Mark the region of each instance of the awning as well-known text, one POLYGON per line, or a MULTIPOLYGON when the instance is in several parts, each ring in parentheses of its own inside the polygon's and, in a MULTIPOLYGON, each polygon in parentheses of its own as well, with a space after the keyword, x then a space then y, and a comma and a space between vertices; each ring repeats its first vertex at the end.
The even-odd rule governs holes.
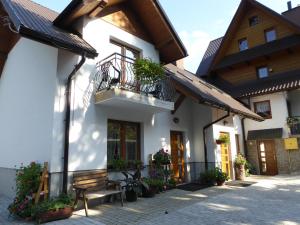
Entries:
POLYGON ((283 136, 283 129, 281 128, 275 128, 277 129, 272 129, 254 130, 248 131, 248 136, 247 140, 257 140, 274 139, 281 139, 283 136))
POLYGON ((260 121, 263 121, 264 119, 249 109, 229 95, 216 87, 210 84, 199 78, 194 74, 188 71, 179 68, 172 64, 169 64, 165 66, 166 71, 171 77, 175 85, 176 89, 185 95, 192 98, 200 103, 204 104, 227 111, 227 110, 231 112, 242 116, 248 118, 260 121))

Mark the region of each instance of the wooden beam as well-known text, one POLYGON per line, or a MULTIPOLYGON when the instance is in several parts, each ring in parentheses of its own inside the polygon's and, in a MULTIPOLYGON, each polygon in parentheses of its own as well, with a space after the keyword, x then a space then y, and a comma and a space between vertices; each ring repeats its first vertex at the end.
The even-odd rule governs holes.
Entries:
POLYGON ((91 17, 96 17, 103 9, 104 8, 107 6, 108 2, 108 0, 104 0, 100 1, 100 2, 97 7, 92 10, 89 15, 91 17))
POLYGON ((181 94, 178 98, 175 103, 174 109, 171 113, 174 115, 181 105, 186 97, 184 94, 181 94))

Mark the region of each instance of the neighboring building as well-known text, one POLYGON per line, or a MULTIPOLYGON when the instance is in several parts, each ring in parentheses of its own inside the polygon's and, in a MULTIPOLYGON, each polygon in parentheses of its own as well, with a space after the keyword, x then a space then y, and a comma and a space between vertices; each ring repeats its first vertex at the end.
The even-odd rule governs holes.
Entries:
POLYGON ((295 145, 300 133, 300 104, 299 100, 300 92, 300 7, 292 8, 280 15, 269 8, 253 0, 242 0, 238 9, 224 37, 211 41, 197 72, 198 76, 217 86, 243 103, 258 114, 265 118, 265 121, 260 123, 246 119, 240 122, 244 131, 247 145, 245 153, 249 161, 255 166, 258 174, 275 175, 279 173, 289 173, 300 171, 300 154, 299 147, 291 151, 286 151, 285 141, 293 141, 295 145), (288 140, 286 138, 297 138, 288 140))
MULTIPOLYGON (((180 181, 187 181, 197 179, 206 166, 214 166, 219 164, 220 158, 213 150, 216 145, 209 125, 204 132, 204 127, 214 121, 212 110, 216 109, 220 112, 227 111, 231 116, 251 118, 257 120, 263 119, 248 109, 228 95, 190 73, 170 64, 187 56, 187 52, 157 0, 131 1, 124 0, 94 1, 87 0, 77 1, 73 0, 60 15, 55 12, 28 0, 1 0, 1 11, 4 24, 0 27, 2 41, 0 46, 3 57, 1 57, 2 72, 0 80, 0 154, 0 180, 5 182, 0 182, 0 194, 12 194, 11 189, 14 183, 15 169, 22 163, 27 164, 32 161, 49 162, 51 194, 56 194, 70 183, 74 172, 107 169, 114 156, 130 161, 141 160, 148 166, 149 156, 162 148, 171 152, 173 166, 176 178, 180 181), (141 86, 134 78, 132 67, 134 60, 141 57, 149 58, 156 62, 165 63, 166 77, 150 86, 141 86), (206 151, 203 138, 206 133, 206 151)), ((236 152, 232 150, 231 165, 236 152)), ((110 176, 117 175, 110 172, 110 176)))

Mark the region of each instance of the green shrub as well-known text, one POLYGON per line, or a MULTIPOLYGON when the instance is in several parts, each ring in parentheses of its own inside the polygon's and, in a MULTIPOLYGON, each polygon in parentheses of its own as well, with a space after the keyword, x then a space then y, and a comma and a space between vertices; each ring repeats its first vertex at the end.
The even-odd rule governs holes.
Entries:
POLYGON ((142 85, 143 84, 146 85, 155 83, 162 79, 163 79, 165 72, 163 68, 160 64, 154 62, 150 59, 137 59, 134 64, 133 68, 136 80, 140 81, 142 85))

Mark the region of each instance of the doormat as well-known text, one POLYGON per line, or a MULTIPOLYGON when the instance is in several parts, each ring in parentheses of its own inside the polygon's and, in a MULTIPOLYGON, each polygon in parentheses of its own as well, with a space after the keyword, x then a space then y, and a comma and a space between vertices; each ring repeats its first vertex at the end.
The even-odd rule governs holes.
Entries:
POLYGON ((188 183, 186 184, 178 185, 176 188, 181 190, 194 192, 195 191, 196 191, 210 187, 211 187, 211 185, 207 185, 206 183, 206 185, 197 183, 188 183))
POLYGON ((236 187, 248 187, 252 185, 257 183, 258 182, 243 181, 234 181, 226 183, 226 185, 236 187))

